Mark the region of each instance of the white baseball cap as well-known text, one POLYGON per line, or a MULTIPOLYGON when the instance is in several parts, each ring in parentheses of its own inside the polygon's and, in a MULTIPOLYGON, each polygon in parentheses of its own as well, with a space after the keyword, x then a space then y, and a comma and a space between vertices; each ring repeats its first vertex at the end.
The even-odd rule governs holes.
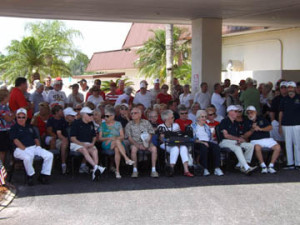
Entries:
POLYGON ((247 111, 256 111, 256 108, 253 106, 248 106, 246 110, 247 111))
POLYGON ((141 83, 140 84, 140 88, 146 88, 148 86, 143 82, 141 83))
POLYGON ((92 111, 89 107, 83 107, 80 112, 81 113, 85 113, 89 114, 93 113, 93 109, 92 111))
POLYGON ((236 111, 240 109, 238 107, 234 105, 231 105, 227 107, 227 112, 234 111, 236 111))
POLYGON ((283 81, 280 83, 280 87, 285 86, 287 86, 287 83, 289 82, 283 81))
POLYGON ((44 84, 39 82, 38 81, 35 85, 36 89, 38 89, 43 86, 44 86, 44 84))
POLYGON ((21 113, 25 114, 26 116, 27 114, 27 110, 23 108, 19 108, 16 112, 16 116, 17 115, 21 113))
POLYGON ((72 116, 76 116, 77 114, 71 107, 67 107, 67 108, 63 110, 65 116, 71 115, 72 116))
POLYGON ((238 111, 243 111, 243 107, 240 105, 235 105, 238 109, 238 111))
POLYGON ((160 79, 158 78, 157 77, 154 81, 154 84, 159 84, 160 83, 160 79))
POLYGON ((291 86, 292 87, 297 87, 296 83, 294 81, 291 81, 287 82, 287 87, 291 86))

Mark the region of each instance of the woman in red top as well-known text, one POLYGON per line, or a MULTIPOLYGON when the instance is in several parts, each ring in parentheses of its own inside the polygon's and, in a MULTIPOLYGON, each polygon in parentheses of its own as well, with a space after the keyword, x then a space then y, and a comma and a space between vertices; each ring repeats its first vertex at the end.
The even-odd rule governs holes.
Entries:
POLYGON ((179 105, 178 108, 178 110, 180 118, 175 121, 175 123, 179 124, 180 128, 181 131, 184 132, 187 126, 191 124, 192 124, 192 120, 189 120, 188 117, 188 110, 185 105, 179 105))
POLYGON ((165 85, 162 85, 161 89, 161 93, 158 94, 156 99, 156 103, 159 104, 163 103, 166 104, 170 101, 172 100, 172 96, 171 95, 167 93, 169 88, 168 85, 164 84, 165 85))
POLYGON ((39 133, 42 141, 43 141, 46 135, 46 125, 48 118, 49 120, 50 114, 50 108, 48 103, 46 102, 41 102, 39 105, 39 112, 36 114, 34 116, 31 122, 32 125, 37 127, 39 129, 39 133))

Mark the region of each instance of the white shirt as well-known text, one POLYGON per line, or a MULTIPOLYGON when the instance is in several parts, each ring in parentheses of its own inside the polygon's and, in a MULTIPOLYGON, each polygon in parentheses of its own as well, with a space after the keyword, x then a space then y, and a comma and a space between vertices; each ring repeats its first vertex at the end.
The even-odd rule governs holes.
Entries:
POLYGON ((67 105, 68 103, 68 102, 65 92, 62 91, 50 90, 47 96, 47 101, 49 104, 50 105, 54 103, 58 103, 60 105, 64 107, 66 103, 67 105))
POLYGON ((118 105, 122 104, 123 102, 121 101, 126 100, 126 103, 129 104, 130 96, 124 93, 125 94, 120 95, 116 101, 115 104, 115 106, 118 105))
POLYGON ((91 102, 97 107, 100 103, 104 101, 102 97, 102 96, 99 95, 97 98, 92 95, 90 95, 87 100, 87 102, 91 102))
POLYGON ((212 97, 211 102, 216 108, 216 114, 221 116, 224 117, 225 117, 225 107, 224 103, 226 99, 220 96, 222 95, 215 93, 213 93, 212 97))
POLYGON ((189 112, 188 114, 188 118, 190 121, 191 119, 194 124, 196 121, 196 115, 192 114, 194 113, 189 112))
POLYGON ((211 97, 210 93, 208 91, 205 93, 203 93, 200 89, 200 91, 196 93, 194 99, 194 103, 196 102, 200 104, 200 108, 202 109, 206 109, 210 103, 211 97))
POLYGON ((78 93, 77 96, 78 98, 82 100, 82 102, 77 102, 75 96, 71 93, 70 95, 69 93, 68 99, 68 103, 73 105, 70 107, 74 107, 72 108, 76 107, 76 105, 83 103, 84 99, 84 97, 82 93, 78 93))
POLYGON ((146 109, 147 108, 150 108, 151 106, 152 95, 151 94, 148 90, 144 95, 140 92, 136 93, 135 98, 134 96, 133 104, 140 104, 140 103, 144 105, 146 109))
POLYGON ((184 96, 184 93, 183 93, 179 96, 180 104, 181 104, 185 105, 188 109, 190 106, 190 100, 193 100, 193 98, 191 94, 190 93, 184 96))
POLYGON ((160 124, 157 128, 158 130, 161 126, 162 127, 168 131, 179 132, 180 131, 180 127, 177 123, 173 123, 171 127, 166 127, 166 125, 164 124, 160 124))
POLYGON ((209 137, 207 133, 206 134, 204 126, 199 126, 201 125, 197 124, 195 134, 198 139, 198 140, 203 141, 209 141, 209 137))

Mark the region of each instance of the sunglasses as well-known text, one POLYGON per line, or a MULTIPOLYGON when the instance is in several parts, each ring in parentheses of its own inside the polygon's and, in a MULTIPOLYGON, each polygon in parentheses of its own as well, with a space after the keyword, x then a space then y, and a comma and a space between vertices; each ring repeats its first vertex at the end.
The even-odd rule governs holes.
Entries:
POLYGON ((92 116, 94 115, 91 113, 86 114, 91 117, 92 116))
POLYGON ((207 118, 207 116, 201 116, 201 118, 207 118))
POLYGON ((208 116, 212 116, 216 114, 214 113, 210 113, 212 114, 208 114, 208 116))
POLYGON ((187 115, 189 113, 187 112, 184 112, 179 114, 183 115, 187 115))
POLYGON ((129 109, 125 107, 121 107, 120 110, 127 110, 129 109))
POLYGON ((19 119, 26 119, 26 117, 16 117, 19 119))
POLYGON ((105 115, 105 118, 108 118, 113 115, 105 115))
POLYGON ((74 109, 74 111, 80 111, 82 109, 74 109))

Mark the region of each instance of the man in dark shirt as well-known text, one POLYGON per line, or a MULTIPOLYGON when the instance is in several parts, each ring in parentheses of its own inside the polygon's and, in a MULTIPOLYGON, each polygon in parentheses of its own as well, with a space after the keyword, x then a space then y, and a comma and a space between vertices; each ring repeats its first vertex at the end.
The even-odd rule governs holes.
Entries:
POLYGON ((254 145, 255 152, 256 156, 259 161, 261 169, 261 173, 276 173, 276 170, 274 169, 274 165, 276 161, 279 156, 281 149, 280 145, 272 138, 270 138, 270 133, 268 133, 272 130, 272 126, 268 120, 261 116, 257 116, 256 108, 254 106, 250 106, 245 110, 248 116, 248 120, 245 121, 245 132, 244 137, 250 140, 250 143, 254 145), (262 150, 264 148, 272 148, 273 152, 270 164, 269 163, 268 169, 263 159, 262 150))
MULTIPOLYGON (((60 150, 61 154, 61 162, 62 174, 66 174, 66 170, 67 166, 66 167, 67 149, 69 144, 68 137, 66 129, 67 125, 67 123, 64 118, 63 110, 62 106, 58 105, 56 105, 51 109, 52 115, 53 116, 48 119, 46 127, 47 127, 47 135, 48 135, 45 140, 46 144, 50 145, 50 149, 56 149, 60 150)), ((74 114, 76 114, 75 111, 74 114)))
POLYGON ((41 148, 39 140, 32 126, 30 125, 26 125, 27 113, 27 109, 21 108, 16 111, 16 124, 11 128, 10 133, 10 137, 16 147, 14 153, 14 157, 22 160, 28 177, 28 185, 33 185, 33 176, 35 172, 33 165, 34 156, 37 155, 43 158, 43 164, 41 173, 38 179, 42 184, 48 184, 48 178, 51 174, 52 165, 53 159, 53 154, 46 150, 41 148))
POLYGON ((272 100, 271 105, 270 114, 271 124, 273 128, 270 132, 270 136, 277 141, 283 142, 284 140, 284 139, 283 135, 279 134, 279 121, 280 103, 283 98, 287 96, 288 92, 287 91, 287 83, 286 81, 282 81, 279 86, 280 86, 280 95, 277 96, 272 100))
POLYGON ((238 162, 237 167, 240 167, 241 171, 248 175, 249 175, 257 168, 255 167, 251 167, 247 164, 251 162, 251 161, 253 153, 254 147, 251 143, 247 143, 244 138, 242 138, 239 134, 239 128, 237 123, 235 120, 237 116, 238 111, 238 107, 234 106, 236 105, 232 105, 227 108, 227 117, 220 122, 219 128, 221 132, 221 137, 222 141, 220 143, 220 147, 223 148, 228 148, 232 150, 235 154, 238 159, 239 163, 238 162), (243 152, 243 149, 245 149, 245 152, 243 152))
POLYGON ((83 107, 80 113, 81 115, 81 119, 75 120, 71 127, 71 140, 70 151, 77 151, 82 153, 87 162, 91 164, 93 167, 92 180, 96 180, 99 178, 100 174, 104 172, 105 168, 98 165, 98 151, 95 146, 96 138, 96 133, 94 128, 93 119, 93 111, 87 107, 83 107))
POLYGON ((296 83, 292 81, 287 83, 288 95, 282 99, 280 103, 279 124, 279 133, 283 133, 285 140, 287 160, 287 169, 294 169, 295 167, 299 169, 300 167, 300 118, 299 114, 300 110, 300 96, 296 92, 296 83))

